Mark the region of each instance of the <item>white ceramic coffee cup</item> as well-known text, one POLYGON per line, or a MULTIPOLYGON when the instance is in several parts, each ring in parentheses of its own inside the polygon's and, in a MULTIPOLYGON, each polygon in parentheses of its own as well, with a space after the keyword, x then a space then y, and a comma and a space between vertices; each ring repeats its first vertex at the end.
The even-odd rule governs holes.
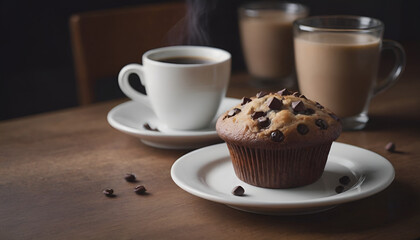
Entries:
POLYGON ((226 51, 215 48, 199 46, 171 46, 150 50, 143 54, 142 59, 143 65, 137 64, 129 64, 122 68, 118 76, 119 86, 124 93, 133 100, 139 102, 152 108, 161 123, 165 124, 169 129, 184 130, 194 130, 208 127, 215 115, 222 100, 225 96, 230 77, 231 65, 231 55, 226 51), (208 59, 209 61, 205 63, 191 64, 169 63, 160 61, 160 60, 175 57, 195 57, 208 59), (128 80, 128 76, 133 73, 137 74, 141 82, 145 87, 147 95, 142 94, 131 87, 128 80))

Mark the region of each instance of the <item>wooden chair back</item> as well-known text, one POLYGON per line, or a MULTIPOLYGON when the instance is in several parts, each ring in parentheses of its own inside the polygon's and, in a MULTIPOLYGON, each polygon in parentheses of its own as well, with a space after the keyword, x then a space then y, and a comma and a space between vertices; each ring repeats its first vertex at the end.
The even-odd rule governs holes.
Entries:
POLYGON ((169 45, 165 40, 169 31, 185 16, 186 10, 185 2, 171 2, 165 3, 139 6, 126 8, 86 12, 72 15, 70 18, 70 31, 76 76, 78 96, 80 105, 84 105, 89 104, 95 101, 95 84, 100 84, 98 79, 108 78, 113 76, 117 76, 119 71, 124 65, 135 62, 140 63, 142 54, 148 50, 159 47, 169 45))

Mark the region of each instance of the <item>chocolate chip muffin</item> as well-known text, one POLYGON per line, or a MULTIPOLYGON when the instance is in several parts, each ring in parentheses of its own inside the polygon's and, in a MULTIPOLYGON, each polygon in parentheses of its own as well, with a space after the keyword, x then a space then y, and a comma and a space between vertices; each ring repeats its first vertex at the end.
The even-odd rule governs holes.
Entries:
POLYGON ((339 118, 320 104, 310 100, 297 92, 291 93, 286 88, 276 93, 259 92, 255 97, 243 98, 241 103, 220 116, 216 125, 217 132, 222 139, 226 141, 237 177, 245 182, 259 187, 274 188, 288 188, 297 187, 313 183, 320 178, 323 172, 332 143, 340 135, 342 127, 339 118))

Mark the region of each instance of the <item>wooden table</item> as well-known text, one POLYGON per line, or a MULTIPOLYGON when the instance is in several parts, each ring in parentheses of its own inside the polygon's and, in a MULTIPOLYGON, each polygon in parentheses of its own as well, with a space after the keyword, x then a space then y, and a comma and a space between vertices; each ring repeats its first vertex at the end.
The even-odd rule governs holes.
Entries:
MULTIPOLYGON (((410 64, 402 79, 391 89, 373 100, 370 113, 372 121, 364 131, 343 132, 338 141, 355 145, 371 150, 389 159, 396 171, 396 179, 385 191, 365 199, 341 205, 331 210, 311 215, 293 216, 267 216, 243 212, 190 195, 175 185, 170 176, 170 169, 175 160, 189 151, 161 150, 146 146, 134 137, 126 135, 110 127, 105 117, 110 109, 125 100, 120 100, 6 121, 0 123, 0 239, 414 239, 420 236, 420 86, 418 66, 410 64), (149 195, 141 196, 132 193, 136 183, 127 183, 124 179, 125 173, 133 172, 148 190, 149 195), (395 142, 400 153, 388 153, 383 147, 390 141, 395 142), (116 198, 104 197, 102 190, 109 187, 115 190, 116 198)), ((234 74, 228 96, 238 97, 255 94, 257 90, 247 86, 247 74, 234 74)))

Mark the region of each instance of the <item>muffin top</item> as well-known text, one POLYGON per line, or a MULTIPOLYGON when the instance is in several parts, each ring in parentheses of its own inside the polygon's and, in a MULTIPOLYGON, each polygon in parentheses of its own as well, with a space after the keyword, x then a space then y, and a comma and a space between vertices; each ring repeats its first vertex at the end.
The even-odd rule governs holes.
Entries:
POLYGON ((216 124, 216 128, 217 132, 222 139, 231 143, 242 145, 252 145, 256 147, 301 147, 330 142, 338 138, 342 129, 340 120, 335 114, 320 104, 305 97, 297 92, 292 93, 286 89, 275 93, 259 92, 256 96, 248 98, 244 97, 241 102, 220 116, 216 124))

